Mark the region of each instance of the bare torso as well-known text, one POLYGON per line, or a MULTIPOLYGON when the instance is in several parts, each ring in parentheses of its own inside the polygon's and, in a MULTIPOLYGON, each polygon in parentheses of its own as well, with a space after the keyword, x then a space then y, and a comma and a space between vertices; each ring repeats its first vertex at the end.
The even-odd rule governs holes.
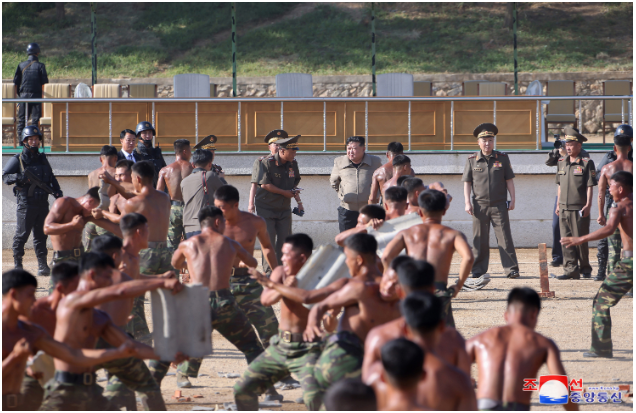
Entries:
POLYGON ((515 402, 529 404, 531 393, 523 390, 523 379, 528 378, 535 378, 540 367, 546 362, 549 348, 553 344, 546 338, 532 329, 520 324, 494 327, 470 339, 467 345, 469 352, 474 351, 474 355, 478 368, 478 386, 477 395, 478 399, 485 398, 503 402, 515 402))
MULTIPOLYGON (((24 321, 19 321, 16 329, 9 329, 3 326, 2 331, 2 359, 7 358, 12 351, 15 345, 20 339, 25 338, 32 345, 38 341, 44 333, 40 327, 24 321)), ((26 367, 27 359, 25 358, 23 362, 18 364, 9 372, 3 371, 2 394, 19 394, 22 381, 26 367), (7 377, 7 372, 10 377, 7 377)), ((34 347, 32 351, 38 351, 34 347)))
POLYGON ((614 213, 620 214, 620 222, 619 226, 622 242, 622 249, 625 251, 633 251, 633 196, 631 193, 628 197, 624 198, 618 203, 616 208, 611 208, 616 210, 614 213))
MULTIPOLYGON (((63 197, 56 200, 47 217, 47 221, 50 219, 52 223, 59 224, 63 224, 70 223, 74 217, 82 215, 83 208, 75 198, 67 197, 63 197)), ((60 251, 69 250, 80 247, 82 243, 82 236, 84 225, 88 220, 82 216, 82 223, 81 228, 72 229, 62 234, 50 234, 51 241, 54 251, 60 251)))
POLYGON ((180 248, 187 259, 188 271, 193 282, 209 286, 210 291, 215 291, 229 288, 231 271, 235 259, 237 255, 237 250, 238 244, 227 237, 210 230, 211 231, 204 231, 200 234, 181 242, 180 248))
MULTIPOLYGON (((297 302, 291 300, 283 296, 280 301, 280 308, 279 329, 285 331, 289 331, 302 334, 306 329, 309 311, 305 306, 297 302)), ((293 286, 296 286, 296 276, 290 276, 285 274, 283 265, 274 269, 270 277, 272 281, 293 286)))
POLYGON ((458 236, 458 231, 441 224, 419 224, 402 231, 402 234, 408 255, 416 259, 428 261, 435 269, 435 281, 440 282, 447 283, 452 259, 455 249, 454 245, 456 236, 458 236))
MULTIPOLYGON (((260 226, 265 225, 265 221, 261 218, 253 214, 247 212, 239 211, 239 218, 236 223, 232 223, 227 219, 223 235, 237 242, 249 253, 253 255, 255 243, 257 238, 257 234, 260 226)), ((241 262, 240 258, 236 257, 233 264, 234 267, 247 266, 241 262)))
POLYGON ((45 329, 46 332, 52 336, 54 335, 56 323, 56 311, 52 307, 51 300, 53 296, 51 295, 37 299, 31 309, 31 313, 29 317, 29 320, 45 329))
POLYGON ((88 187, 90 188, 101 185, 100 184, 100 182, 99 175, 104 173, 104 171, 108 172, 109 174, 114 175, 115 173, 115 168, 113 168, 109 166, 105 167, 103 166, 99 168, 90 172, 88 176, 88 187))
POLYGON ((149 242, 166 242, 169 226, 169 219, 171 206, 169 196, 165 193, 148 186, 142 189, 140 194, 126 201, 124 214, 136 212, 146 217, 149 223, 149 242))
POLYGON ((182 180, 191 174, 193 167, 189 162, 180 159, 161 169, 159 173, 159 181, 163 180, 163 181, 167 187, 171 199, 177 201, 183 201, 180 185, 182 180))
POLYGON ((134 254, 127 252, 124 246, 122 253, 122 261, 119 270, 125 272, 132 279, 139 279, 140 271, 140 259, 138 254, 134 254))
MULTIPOLYGON (((116 326, 123 327, 127 324, 128 320, 133 308, 134 298, 125 298, 125 299, 110 301, 95 306, 95 309, 100 310, 108 314, 116 326)), ((132 280, 133 278, 120 271, 114 271, 112 275, 112 285, 120 284, 120 283, 132 280)))

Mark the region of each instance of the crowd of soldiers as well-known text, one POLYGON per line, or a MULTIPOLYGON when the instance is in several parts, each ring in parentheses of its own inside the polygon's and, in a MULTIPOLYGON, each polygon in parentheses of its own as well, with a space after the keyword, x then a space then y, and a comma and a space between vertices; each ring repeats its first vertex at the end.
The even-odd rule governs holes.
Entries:
MULTIPOLYGON (((273 130, 264 139, 271 153, 254 161, 247 212, 239 210, 240 191, 227 183, 222 168, 214 163, 216 137, 211 134, 193 148, 185 138, 174 142, 176 161, 167 166, 160 148, 152 146, 155 133, 152 123, 142 121, 135 129, 121 131, 121 151, 105 145, 99 154, 102 166, 88 175, 89 191, 78 198, 64 197, 45 155, 39 151, 43 136, 35 125, 22 130, 23 151, 4 165, 3 182, 13 186, 18 200, 18 226, 14 240, 14 269, 3 273, 3 410, 78 410, 137 409, 136 392, 146 410, 166 410, 159 386, 173 362, 178 387, 190 387, 203 361, 177 352, 172 360, 160 360, 153 348, 144 308, 144 293, 161 287, 178 293, 188 281, 208 286, 212 326, 244 354, 249 366, 233 388, 238 410, 257 410, 259 394, 270 400, 283 400, 276 388, 301 386, 303 403, 311 410, 423 410, 529 410, 530 393, 523 391, 522 379, 535 376, 545 362, 551 374, 566 375, 555 343, 535 331, 541 304, 538 294, 530 288, 515 288, 509 292, 505 326, 494 327, 466 341, 454 327, 451 302, 471 274, 477 279, 488 271, 490 224, 494 228, 506 277, 520 277, 508 215, 515 207, 514 173, 507 154, 492 149, 498 130, 494 124, 481 124, 473 132, 481 150, 468 157, 463 175, 465 211, 473 217, 473 248, 462 233, 441 223, 452 199, 440 181, 427 185, 417 177, 399 142, 389 144, 387 165, 364 151, 364 137, 348 138, 346 155, 336 158, 330 184, 338 192, 340 233, 334 241, 343 247, 349 276, 312 291, 299 288, 296 276, 311 256, 315 245, 309 235, 291 232, 292 214, 304 215, 297 155, 300 135, 290 137, 285 130, 273 130), (35 301, 36 278, 22 269, 23 246, 32 231, 40 275, 50 275, 50 294, 35 301), (379 256, 377 239, 367 232, 406 214, 418 214, 423 222, 399 232, 379 256), (27 362, 41 351, 54 358, 55 373, 47 383, 27 362), (458 282, 449 287, 448 278, 454 251, 461 257, 458 282), (95 370, 102 368, 109 374, 105 390, 97 384, 95 370), (480 367, 476 393, 469 374, 472 362, 480 367), (47 264, 46 236, 50 236, 53 248, 52 271, 47 264), (256 238, 262 250, 262 273, 254 256, 256 238), (273 313, 274 304, 280 304, 280 320, 273 313), (48 195, 57 197, 49 211, 48 195)), ((615 160, 603 167, 599 175, 604 204, 599 203, 601 229, 589 234, 590 210, 597 174, 592 160, 579 154, 585 138, 575 129, 565 128, 564 155, 557 160, 558 209, 566 279, 590 274, 587 241, 610 237, 612 263, 593 303, 592 346, 586 357, 612 357, 610 309, 632 288, 632 198, 631 127, 622 124, 615 135, 615 160), (612 199, 605 200, 606 187, 612 199)))

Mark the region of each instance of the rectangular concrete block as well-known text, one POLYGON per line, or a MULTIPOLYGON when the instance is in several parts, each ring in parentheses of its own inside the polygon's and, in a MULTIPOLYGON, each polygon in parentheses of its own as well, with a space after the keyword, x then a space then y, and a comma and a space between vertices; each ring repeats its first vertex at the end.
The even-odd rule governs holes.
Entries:
POLYGON ((212 353, 212 345, 211 336, 212 332, 209 299, 209 289, 201 284, 189 284, 180 292, 174 295, 170 290, 160 289, 151 292, 151 299, 153 330, 153 337, 155 345, 155 352, 159 355, 161 360, 173 361, 176 352, 181 352, 191 357, 203 357, 212 353))
POLYGON ((378 243, 378 254, 380 257, 388 244, 396 235, 400 231, 422 223, 421 217, 417 214, 409 214, 386 221, 381 227, 376 230, 370 228, 368 231, 369 234, 374 236, 378 243))
MULTIPOLYGON (((298 287, 307 290, 312 290, 322 288, 341 278, 351 278, 345 262, 345 255, 340 247, 333 244, 327 244, 321 246, 315 251, 304 265, 297 275, 298 287)), ((306 305, 308 309, 312 305, 306 305)))

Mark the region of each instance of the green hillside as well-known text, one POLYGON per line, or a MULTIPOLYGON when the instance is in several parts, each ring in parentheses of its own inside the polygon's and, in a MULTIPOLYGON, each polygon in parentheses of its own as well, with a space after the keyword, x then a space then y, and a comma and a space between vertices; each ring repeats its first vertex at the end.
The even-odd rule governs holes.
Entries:
MULTIPOLYGON (((217 76, 231 76, 230 3, 97 3, 97 19, 98 77, 167 77, 181 73, 201 73, 217 76)), ((237 63, 239 76, 262 76, 288 72, 305 72, 317 75, 370 73, 371 3, 237 3, 238 44, 237 63)), ((442 73, 512 72, 512 31, 505 27, 506 3, 380 3, 376 5, 377 72, 442 73)), ((518 59, 520 72, 633 70, 633 3, 517 3, 519 20, 518 39, 518 59)), ((54 3, 3 3, 2 52, 3 78, 12 78, 18 62, 25 58, 24 49, 29 42, 37 41, 42 49, 41 60, 46 63, 51 78, 90 77, 90 3, 66 3, 64 18, 58 19, 54 3)))

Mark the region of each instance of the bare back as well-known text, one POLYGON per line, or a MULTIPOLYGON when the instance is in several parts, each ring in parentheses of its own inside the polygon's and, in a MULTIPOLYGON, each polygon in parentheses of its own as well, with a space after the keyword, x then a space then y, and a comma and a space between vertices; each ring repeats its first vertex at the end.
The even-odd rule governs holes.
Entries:
MULTIPOLYGON (((253 254, 258 232, 261 227, 266 225, 264 219, 256 215, 243 211, 239 211, 239 219, 235 226, 226 220, 224 235, 229 238, 239 243, 249 254, 253 254)), ((238 257, 234 260, 233 267, 245 266, 238 257)))
POLYGON ((161 169, 158 179, 157 189, 163 189, 164 184, 167 188, 171 199, 177 201, 183 201, 180 184, 183 179, 190 175, 193 169, 192 165, 186 161, 180 159, 161 169))
MULTIPOLYGON (((67 197, 57 198, 45 220, 45 229, 48 223, 57 224, 66 224, 71 222, 75 216, 82 215, 83 208, 75 198, 67 197)), ((62 234, 49 234, 54 251, 60 251, 69 250, 80 247, 82 242, 83 224, 81 228, 69 230, 62 234)), ((86 220, 83 218, 85 224, 86 220)))
POLYGON ((402 231, 402 235, 407 253, 411 257, 429 262, 435 269, 435 281, 446 284, 448 280, 448 276, 453 255, 455 251, 455 240, 457 236, 463 236, 458 231, 441 224, 420 224, 402 231))
POLYGON ((191 237, 179 244, 178 251, 182 252, 186 259, 189 273, 193 283, 201 283, 209 286, 210 291, 215 291, 229 288, 231 271, 235 259, 237 255, 237 248, 241 248, 239 244, 225 236, 213 231, 204 231, 199 235, 191 237))
POLYGON ((140 194, 126 201, 125 208, 125 214, 136 212, 146 217, 149 223, 149 242, 165 242, 167 238, 169 226, 169 219, 171 206, 169 196, 165 193, 157 190, 149 186, 144 186, 140 194))
MULTIPOLYGON (((95 309, 101 310, 109 315, 115 325, 119 327, 124 327, 127 323, 133 308, 134 298, 123 298, 125 299, 116 300, 103 303, 95 306, 95 309)), ((134 279, 120 271, 114 271, 112 275, 112 285, 120 284, 124 282, 134 279)))
POLYGON ((494 327, 470 339, 467 343, 468 356, 475 359, 478 367, 478 386, 477 395, 478 399, 487 398, 505 403, 515 402, 526 404, 530 403, 531 392, 523 391, 523 379, 528 378, 535 378, 539 369, 548 359, 549 352, 556 349, 554 343, 532 329, 521 324, 510 324, 502 327, 494 327))

